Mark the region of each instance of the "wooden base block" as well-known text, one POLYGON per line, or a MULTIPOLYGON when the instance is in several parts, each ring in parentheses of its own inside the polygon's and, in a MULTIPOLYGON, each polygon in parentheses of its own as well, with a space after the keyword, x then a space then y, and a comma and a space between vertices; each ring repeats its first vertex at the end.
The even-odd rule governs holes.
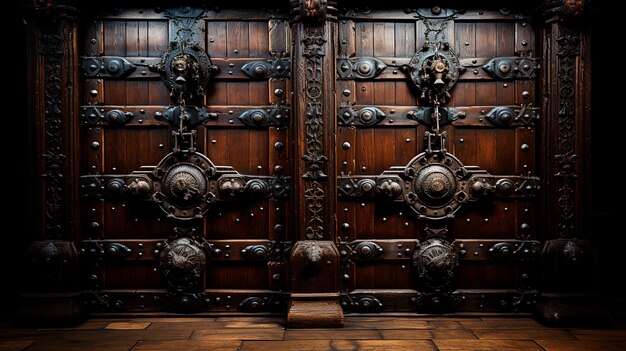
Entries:
POLYGON ((606 325, 610 324, 610 315, 608 311, 600 302, 598 296, 585 294, 581 295, 559 294, 542 294, 535 307, 535 318, 542 323, 548 326, 591 326, 606 325))
POLYGON ((28 293, 20 296, 18 306, 13 316, 16 323, 24 325, 72 325, 84 322, 86 317, 86 313, 81 293, 76 292, 72 293, 28 293))
POLYGON ((292 297, 287 318, 287 326, 294 328, 319 328, 342 327, 344 320, 343 311, 339 303, 339 296, 335 294, 331 296, 319 296, 316 294, 307 297, 304 293, 303 296, 292 297))

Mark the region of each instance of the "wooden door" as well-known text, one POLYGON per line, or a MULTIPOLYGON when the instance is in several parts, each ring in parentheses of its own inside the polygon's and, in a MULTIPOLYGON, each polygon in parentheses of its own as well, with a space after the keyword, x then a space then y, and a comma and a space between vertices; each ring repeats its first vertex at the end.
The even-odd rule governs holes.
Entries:
POLYGON ((39 225, 44 239, 31 245, 35 272, 51 258, 74 264, 57 268, 65 280, 79 266, 81 281, 74 285, 93 312, 134 312, 149 311, 287 313, 289 325, 341 325, 343 313, 525 312, 534 306, 539 294, 565 286, 577 290, 585 284, 570 284, 575 273, 593 280, 593 250, 582 234, 585 170, 575 162, 588 148, 584 142, 589 111, 579 105, 588 100, 589 55, 581 50, 586 38, 582 30, 554 20, 577 14, 576 6, 546 2, 540 15, 533 4, 522 4, 514 9, 480 8, 359 8, 348 2, 293 1, 270 10, 192 6, 118 9, 84 13, 84 21, 78 22, 68 7, 56 8, 52 17, 32 27, 41 59, 33 60, 35 95, 36 149, 42 152, 39 225))
POLYGON ((339 48, 337 65, 338 125, 335 151, 338 180, 338 244, 344 256, 342 287, 344 307, 356 312, 389 311, 519 311, 535 299, 537 272, 533 263, 540 250, 535 234, 538 185, 536 158, 538 146, 535 130, 538 114, 535 84, 537 77, 535 33, 527 17, 505 11, 462 11, 435 8, 400 11, 349 11, 339 14, 337 41, 339 48), (434 71, 428 66, 439 60, 445 65, 442 92, 437 103, 434 71), (434 116, 434 109, 441 110, 439 123, 434 116))
POLYGON ((285 308, 288 277, 285 263, 291 244, 286 220, 292 209, 288 199, 291 175, 289 153, 290 94, 289 71, 289 31, 283 14, 239 10, 216 12, 183 7, 152 10, 127 9, 113 14, 103 13, 85 24, 81 59, 83 88, 79 140, 81 147, 80 247, 86 252, 86 287, 93 289, 94 310, 147 311, 168 309, 196 311, 215 310, 252 312, 279 311, 285 308), (194 72, 176 72, 178 64, 194 72), (181 125, 181 108, 187 116, 181 125), (181 83, 175 80, 180 76, 188 81, 181 83))

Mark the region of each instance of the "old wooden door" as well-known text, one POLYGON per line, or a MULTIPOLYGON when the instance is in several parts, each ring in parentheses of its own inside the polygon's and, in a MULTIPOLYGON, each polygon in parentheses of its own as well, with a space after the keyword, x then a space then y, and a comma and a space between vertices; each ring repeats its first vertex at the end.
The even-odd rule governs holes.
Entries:
POLYGON ((73 245, 79 249, 80 286, 91 311, 286 312, 292 325, 340 324, 343 313, 417 312, 528 312, 539 294, 539 260, 545 239, 564 238, 545 245, 544 260, 577 254, 584 243, 572 239, 580 232, 579 206, 570 205, 582 190, 574 167, 574 119, 581 120, 584 110, 571 107, 588 96, 573 87, 580 40, 575 31, 552 21, 559 12, 546 4, 541 16, 527 8, 509 9, 485 8, 464 10, 451 8, 361 9, 332 2, 293 1, 273 10, 195 7, 125 8, 88 14, 77 28, 69 18, 39 27, 40 38, 63 38, 40 42, 47 83, 64 82, 73 88, 71 100, 47 90, 40 149, 47 150, 41 173, 46 175, 41 201, 47 214, 42 227, 48 238, 65 239, 65 244, 39 242, 33 252, 50 250, 49 244, 73 257, 73 245), (56 138, 63 110, 76 118, 56 138), (550 90, 559 88, 559 100, 549 100, 550 90), (63 67, 57 80, 55 66, 63 67), (545 184, 547 195, 539 197, 545 184))

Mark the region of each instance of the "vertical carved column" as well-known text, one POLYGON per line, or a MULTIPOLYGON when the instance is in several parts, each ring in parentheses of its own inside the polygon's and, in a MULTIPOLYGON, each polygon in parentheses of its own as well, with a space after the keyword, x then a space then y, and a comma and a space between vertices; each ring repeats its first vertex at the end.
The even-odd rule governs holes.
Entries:
POLYGON ((78 255, 75 247, 72 226, 75 208, 75 194, 73 190, 74 168, 74 143, 77 82, 77 34, 74 8, 49 1, 35 1, 32 8, 32 16, 29 31, 30 44, 33 49, 29 56, 31 72, 29 86, 31 104, 29 114, 35 137, 33 142, 36 174, 40 175, 36 203, 38 211, 37 231, 26 253, 27 263, 27 293, 22 296, 16 316, 24 321, 38 323, 55 320, 79 320, 82 316, 83 307, 78 288, 78 255))
POLYGON ((292 299, 288 315, 288 325, 297 327, 340 326, 343 322, 343 313, 339 303, 338 280, 339 254, 334 242, 336 225, 335 216, 336 180, 334 167, 335 103, 334 85, 335 59, 335 39, 336 23, 333 17, 336 10, 332 1, 292 0, 294 51, 293 61, 295 106, 294 126, 296 140, 303 141, 296 145, 295 153, 301 160, 293 173, 302 177, 296 177, 294 188, 298 213, 295 226, 298 230, 298 240, 292 251, 292 299))
POLYGON ((597 259, 594 248, 589 241, 589 221, 590 205, 588 192, 589 178, 588 162, 580 162, 589 158, 586 140, 591 136, 589 127, 591 92, 590 52, 583 48, 590 48, 588 28, 580 20, 586 1, 547 0, 544 4, 545 23, 542 32, 543 45, 542 66, 542 88, 545 101, 542 111, 543 120, 544 172, 542 179, 545 179, 543 204, 546 215, 543 219, 546 241, 542 252, 543 270, 544 275, 541 300, 538 304, 538 317, 548 323, 588 322, 590 317, 603 318, 607 315, 594 301, 593 296, 597 288, 597 259))

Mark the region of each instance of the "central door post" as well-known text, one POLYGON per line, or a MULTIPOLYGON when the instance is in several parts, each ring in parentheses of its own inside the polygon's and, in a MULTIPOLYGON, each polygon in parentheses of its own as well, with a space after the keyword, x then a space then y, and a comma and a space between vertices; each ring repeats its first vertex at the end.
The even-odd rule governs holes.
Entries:
POLYGON ((336 23, 334 1, 291 0, 291 6, 294 53, 293 61, 295 103, 293 125, 295 136, 294 154, 297 158, 294 171, 294 190, 296 214, 294 221, 298 239, 291 253, 292 291, 287 323, 291 327, 335 327, 343 325, 343 313, 339 301, 338 277, 339 273, 339 253, 335 244, 336 222, 335 215, 336 183, 334 155, 335 117, 335 39, 336 23))

